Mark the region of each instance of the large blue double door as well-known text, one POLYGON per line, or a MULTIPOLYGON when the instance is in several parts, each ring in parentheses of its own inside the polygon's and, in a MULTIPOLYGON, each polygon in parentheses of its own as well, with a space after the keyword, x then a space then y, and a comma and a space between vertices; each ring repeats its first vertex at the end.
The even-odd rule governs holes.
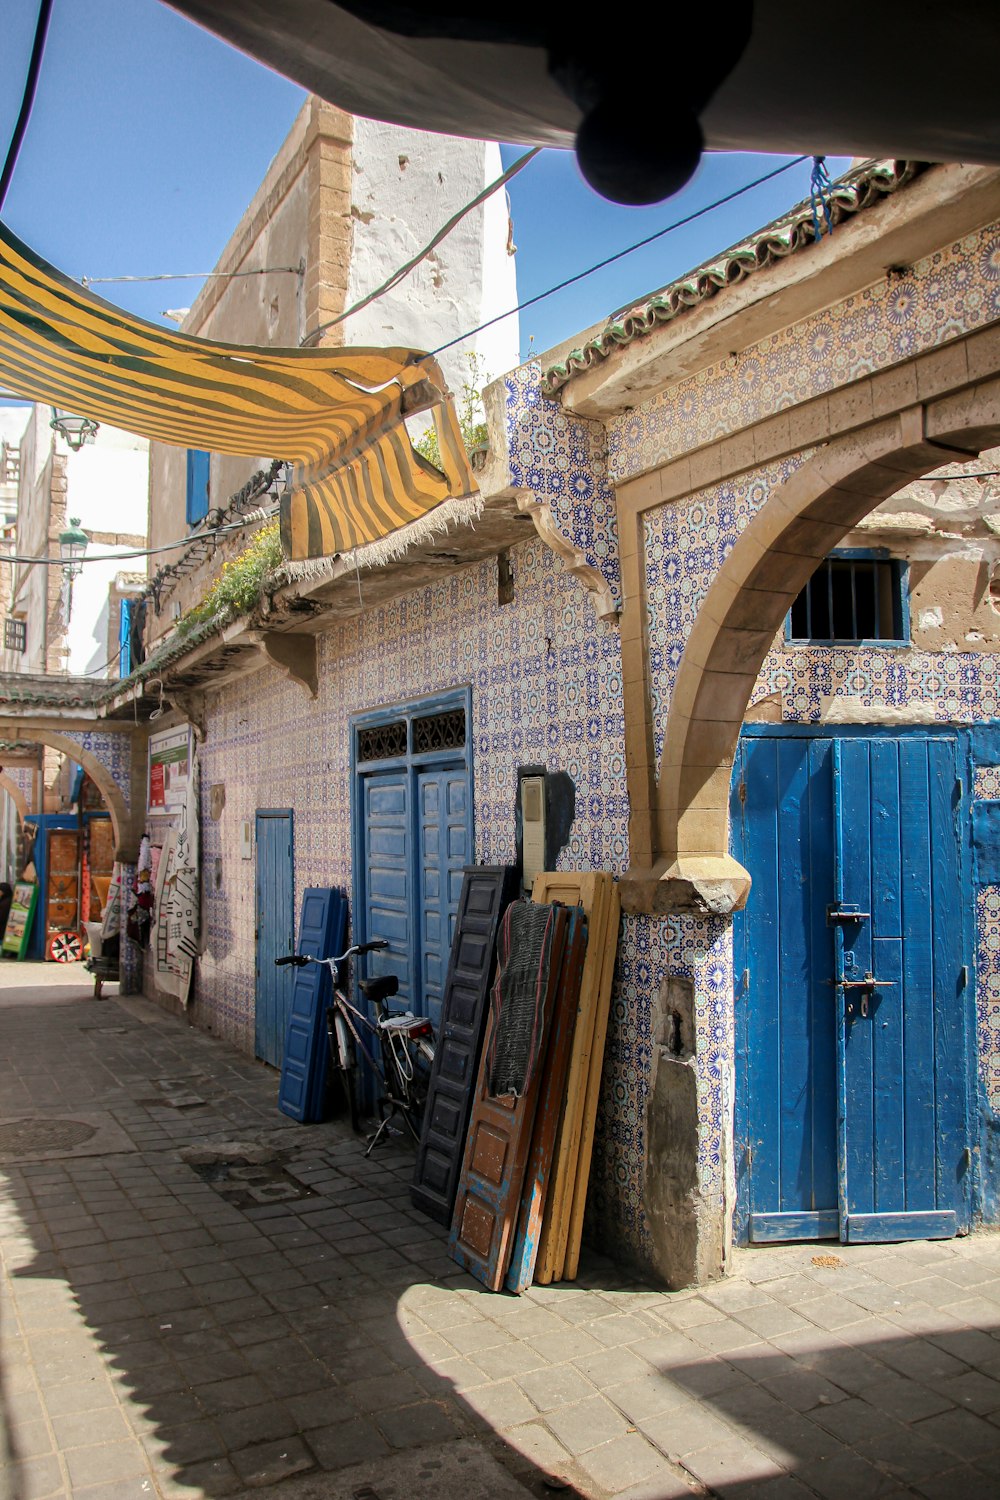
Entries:
POLYGON ((439 1026, 443 993, 465 866, 472 862, 469 778, 464 765, 419 767, 365 774, 361 779, 360 796, 364 858, 362 921, 366 939, 387 938, 389 949, 368 959, 368 974, 395 973, 399 980, 399 1003, 430 1019, 436 1030, 439 1026))
POLYGON ((952 1236, 969 1228, 971 1213, 971 1058, 969 926, 959 822, 964 786, 957 736, 946 733, 831 733, 803 730, 744 734, 739 751, 731 806, 734 852, 753 877, 752 891, 735 929, 737 1081, 736 1122, 739 1236, 751 1242, 828 1238, 851 1242, 952 1236))

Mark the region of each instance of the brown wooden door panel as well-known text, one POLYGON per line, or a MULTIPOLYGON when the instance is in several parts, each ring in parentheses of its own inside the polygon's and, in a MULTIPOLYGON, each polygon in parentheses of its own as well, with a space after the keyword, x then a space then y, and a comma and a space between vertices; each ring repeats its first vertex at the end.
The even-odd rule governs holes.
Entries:
MULTIPOLYGON (((501 1289, 512 1247, 537 1104, 544 1073, 545 1048, 564 960, 569 914, 563 907, 554 911, 547 983, 542 1012, 539 1059, 521 1095, 501 1098, 490 1097, 488 1071, 490 1044, 499 1019, 496 1005, 491 1008, 480 1064, 470 1127, 466 1144, 449 1245, 451 1256, 493 1291, 501 1289)), ((501 951, 501 964, 507 955, 501 951)))
POLYGON ((114 858, 114 844, 112 824, 110 818, 91 818, 88 823, 89 833, 89 858, 92 875, 111 875, 114 858))
POLYGON ((508 1290, 519 1294, 531 1285, 539 1244, 542 1221, 559 1125, 565 1111, 567 1074, 581 1000, 581 983, 587 946, 587 923, 581 907, 571 910, 566 955, 545 1065, 544 1087, 536 1114, 515 1239, 505 1283, 508 1290))
POLYGON ((609 913, 615 889, 613 879, 609 872, 542 872, 535 879, 532 898, 537 901, 560 901, 583 906, 589 925, 589 939, 581 986, 580 1011, 567 1073, 565 1110, 559 1125, 535 1270, 535 1280, 542 1285, 562 1279, 574 1196, 598 1014, 601 977, 605 961, 609 913))

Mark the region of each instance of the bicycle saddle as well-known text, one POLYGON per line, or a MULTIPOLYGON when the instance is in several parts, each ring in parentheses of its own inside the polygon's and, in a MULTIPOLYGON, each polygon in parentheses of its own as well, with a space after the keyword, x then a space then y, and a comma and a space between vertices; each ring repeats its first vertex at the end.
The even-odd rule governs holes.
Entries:
POLYGON ((362 993, 369 1002, 375 1004, 398 992, 398 976, 393 974, 378 977, 365 979, 359 981, 359 987, 362 993))

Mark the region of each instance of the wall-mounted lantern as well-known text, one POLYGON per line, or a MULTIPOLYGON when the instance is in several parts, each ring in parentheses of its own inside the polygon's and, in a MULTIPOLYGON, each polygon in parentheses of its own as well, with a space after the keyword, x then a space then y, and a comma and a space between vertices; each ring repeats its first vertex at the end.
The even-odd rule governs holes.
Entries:
POLYGON ((50 427, 62 436, 72 450, 77 453, 86 443, 93 443, 100 424, 88 418, 77 416, 67 411, 61 410, 53 407, 50 427))
POLYGON ((73 580, 82 571, 82 560, 87 550, 89 539, 80 526, 80 517, 70 519, 70 526, 59 534, 60 555, 63 562, 63 573, 67 586, 67 625, 71 617, 73 580))

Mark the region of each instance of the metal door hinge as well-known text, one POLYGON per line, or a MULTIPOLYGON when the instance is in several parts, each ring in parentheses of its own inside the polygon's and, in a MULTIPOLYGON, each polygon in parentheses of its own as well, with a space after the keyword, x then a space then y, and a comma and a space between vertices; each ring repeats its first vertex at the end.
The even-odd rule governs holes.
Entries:
POLYGON ((741 779, 737 788, 737 794, 741 805, 745 806, 747 799, 747 787, 745 779, 741 779))

